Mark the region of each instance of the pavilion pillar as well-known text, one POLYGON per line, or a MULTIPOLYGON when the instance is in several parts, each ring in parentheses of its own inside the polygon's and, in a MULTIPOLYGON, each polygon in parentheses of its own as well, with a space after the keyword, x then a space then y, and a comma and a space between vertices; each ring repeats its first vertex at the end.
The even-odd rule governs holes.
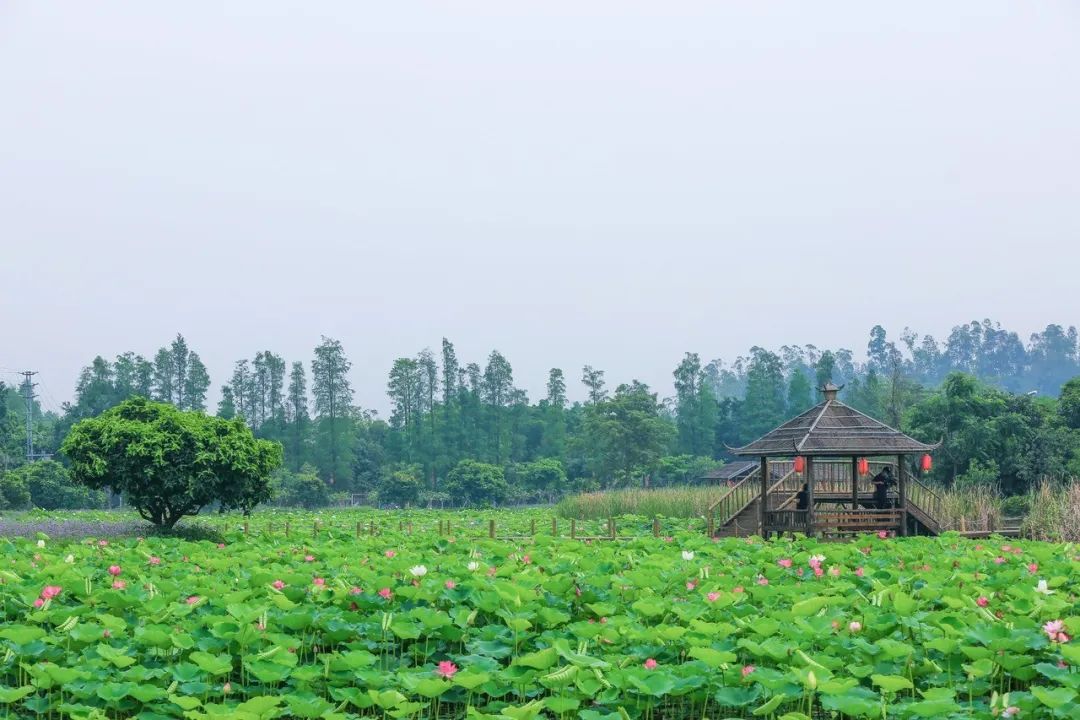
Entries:
POLYGON ((906 472, 904 460, 905 456, 901 454, 897 456, 898 484, 898 505, 901 512, 900 536, 907 536, 907 513, 906 490, 906 472))
POLYGON ((852 486, 851 495, 852 505, 851 507, 853 511, 859 509, 859 490, 858 486, 859 482, 858 461, 858 457, 854 456, 851 459, 851 478, 852 486))
POLYGON ((805 525, 805 533, 807 537, 812 537, 814 529, 814 457, 806 457, 807 504, 805 525))
POLYGON ((760 460, 760 468, 759 468, 761 483, 761 487, 759 509, 761 532, 763 538, 768 538, 768 533, 766 525, 768 506, 769 463, 768 458, 763 456, 760 460))

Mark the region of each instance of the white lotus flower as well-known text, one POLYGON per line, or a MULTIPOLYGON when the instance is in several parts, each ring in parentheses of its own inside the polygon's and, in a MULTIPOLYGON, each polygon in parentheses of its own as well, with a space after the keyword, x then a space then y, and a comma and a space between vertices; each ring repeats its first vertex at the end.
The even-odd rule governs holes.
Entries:
POLYGON ((467 568, 469 571, 474 572, 479 569, 480 565, 477 561, 472 561, 468 563, 467 568))
POLYGON ((68 564, 73 564, 74 562, 74 554, 70 554, 65 557, 65 562, 68 564))
POLYGON ((1054 591, 1049 589, 1048 586, 1047 581, 1043 579, 1040 579, 1034 591, 1045 595, 1049 595, 1054 593, 1054 591))
POLYGON ((682 559, 689 561, 694 559, 695 555, 694 551, 682 550, 682 559))
POLYGON ((44 548, 46 544, 44 540, 40 538, 37 542, 37 547, 40 548, 44 548))
POLYGON ((422 565, 418 565, 410 568, 410 572, 413 576, 418 578, 423 576, 427 574, 427 568, 422 565))

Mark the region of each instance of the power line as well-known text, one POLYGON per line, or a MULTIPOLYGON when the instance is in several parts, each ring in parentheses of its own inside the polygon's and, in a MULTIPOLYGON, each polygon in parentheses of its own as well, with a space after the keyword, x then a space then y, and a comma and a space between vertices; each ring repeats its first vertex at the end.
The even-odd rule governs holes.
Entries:
POLYGON ((33 408, 36 395, 33 389, 38 385, 32 382, 32 377, 39 373, 28 370, 19 373, 24 379, 21 389, 21 393, 25 400, 26 406, 26 452, 27 462, 32 462, 37 459, 44 459, 52 456, 48 453, 35 453, 33 442, 33 408))

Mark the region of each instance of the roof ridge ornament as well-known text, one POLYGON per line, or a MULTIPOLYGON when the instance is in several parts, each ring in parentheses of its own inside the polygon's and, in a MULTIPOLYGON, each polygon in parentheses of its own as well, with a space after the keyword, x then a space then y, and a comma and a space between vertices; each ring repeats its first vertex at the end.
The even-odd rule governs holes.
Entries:
POLYGON ((829 402, 836 400, 838 392, 844 388, 844 385, 838 386, 830 381, 825 383, 822 387, 818 388, 819 393, 820 392, 825 396, 825 400, 829 402))

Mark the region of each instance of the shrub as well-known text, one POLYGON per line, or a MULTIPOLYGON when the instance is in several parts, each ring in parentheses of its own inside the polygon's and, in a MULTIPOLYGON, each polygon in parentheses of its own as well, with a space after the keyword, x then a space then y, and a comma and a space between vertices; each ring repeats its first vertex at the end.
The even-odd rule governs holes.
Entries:
POLYGON ((384 473, 381 477, 377 493, 380 504, 403 507, 409 505, 415 505, 418 501, 423 487, 419 466, 411 466, 384 473))
POLYGON ((31 504, 31 495, 25 477, 16 471, 10 471, 0 476, 0 509, 27 509, 31 504))
POLYGON ((452 496, 464 505, 488 505, 500 503, 508 494, 509 488, 501 467, 471 460, 462 460, 448 473, 444 488, 452 496))
POLYGON ((278 499, 282 505, 303 507, 309 509, 328 506, 330 500, 329 487, 318 477, 316 469, 308 464, 304 464, 298 473, 281 473, 280 487, 278 499))
POLYGON ((74 483, 69 476, 67 469, 60 463, 52 460, 42 460, 22 466, 10 472, 21 477, 30 494, 30 501, 35 507, 47 510, 100 508, 105 504, 104 494, 74 483))

